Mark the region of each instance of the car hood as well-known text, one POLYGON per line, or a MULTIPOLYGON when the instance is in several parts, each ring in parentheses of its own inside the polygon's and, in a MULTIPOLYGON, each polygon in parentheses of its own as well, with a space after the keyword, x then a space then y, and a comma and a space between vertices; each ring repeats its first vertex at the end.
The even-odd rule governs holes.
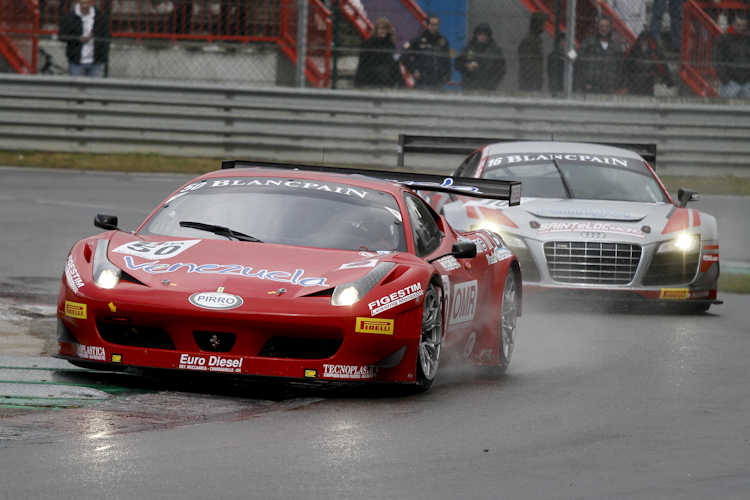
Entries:
POLYGON ((629 222, 637 222, 641 221, 660 206, 672 208, 672 205, 615 201, 537 198, 529 200, 520 206, 523 210, 536 217, 548 219, 578 219, 629 222))
POLYGON ((265 296, 278 292, 296 296, 303 296, 358 279, 373 269, 378 263, 393 260, 408 261, 414 257, 408 254, 379 254, 364 252, 312 248, 259 243, 209 239, 191 239, 160 236, 142 236, 119 232, 113 234, 109 244, 108 258, 115 265, 145 285, 189 292, 224 291, 228 293, 241 293, 245 296, 265 296))
POLYGON ((619 238, 644 243, 671 238, 676 231, 698 229, 707 216, 694 209, 680 208, 668 203, 653 203, 534 198, 522 200, 521 205, 512 207, 500 205, 492 200, 471 201, 465 204, 460 201, 447 204, 442 208, 452 227, 463 229, 486 227, 504 233, 514 233, 545 241, 575 237, 596 238, 619 238))

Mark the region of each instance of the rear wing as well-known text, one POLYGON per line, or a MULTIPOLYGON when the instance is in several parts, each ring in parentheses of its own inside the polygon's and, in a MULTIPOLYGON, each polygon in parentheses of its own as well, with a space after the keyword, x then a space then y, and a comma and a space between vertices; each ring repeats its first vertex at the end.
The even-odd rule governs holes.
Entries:
POLYGON ((244 168, 261 168, 306 171, 365 176, 403 185, 413 190, 420 190, 435 191, 474 197, 501 200, 507 200, 511 206, 520 204, 521 194, 521 182, 470 178, 439 175, 376 170, 327 166, 319 166, 243 160, 224 160, 222 164, 222 169, 244 168))
MULTIPOLYGON (((480 138, 449 136, 426 136, 399 134, 398 151, 398 159, 397 164, 398 168, 404 168, 404 158, 407 153, 420 153, 468 155, 484 146, 495 143, 512 142, 525 142, 525 140, 501 138, 480 138)), ((572 141, 615 147, 632 151, 644 158, 651 166, 655 168, 657 144, 603 142, 583 141, 572 141)))

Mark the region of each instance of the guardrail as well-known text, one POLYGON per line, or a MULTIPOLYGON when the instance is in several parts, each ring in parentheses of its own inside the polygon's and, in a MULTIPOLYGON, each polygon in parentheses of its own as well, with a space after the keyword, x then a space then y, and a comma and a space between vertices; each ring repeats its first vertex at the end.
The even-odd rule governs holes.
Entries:
MULTIPOLYGON (((334 91, 319 89, 269 88, 198 84, 0 74, 0 148, 7 150, 113 153, 138 153, 297 162, 395 168, 399 133, 520 139, 647 143, 658 144, 657 171, 714 176, 729 172, 750 176, 750 141, 746 140, 750 123, 750 108, 743 102, 697 99, 667 102, 652 98, 590 97, 585 100, 538 99, 410 92, 334 91)), ((406 169, 453 170, 459 158, 422 158, 407 161, 406 169)))

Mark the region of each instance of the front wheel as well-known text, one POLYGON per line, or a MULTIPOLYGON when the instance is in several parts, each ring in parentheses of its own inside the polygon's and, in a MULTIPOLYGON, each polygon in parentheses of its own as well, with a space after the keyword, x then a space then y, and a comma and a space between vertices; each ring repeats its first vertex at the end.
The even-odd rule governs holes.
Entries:
POLYGON ((443 336, 442 311, 442 290, 430 284, 424 298, 423 316, 417 358, 416 381, 416 388, 418 392, 423 392, 430 388, 437 373, 442 348, 443 336))
POLYGON ((510 362, 515 342, 517 317, 518 312, 517 297, 517 290, 518 284, 514 273, 509 270, 505 283, 503 294, 500 331, 500 341, 499 364, 495 369, 496 373, 504 373, 510 362))

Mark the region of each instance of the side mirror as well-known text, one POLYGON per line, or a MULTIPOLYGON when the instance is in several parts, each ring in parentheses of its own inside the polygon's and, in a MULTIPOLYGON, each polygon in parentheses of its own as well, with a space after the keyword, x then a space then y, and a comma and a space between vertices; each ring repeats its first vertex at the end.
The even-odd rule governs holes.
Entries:
POLYGON ((117 226, 118 222, 118 218, 117 216, 102 214, 97 214, 95 218, 94 225, 99 228, 107 230, 120 230, 117 226))
POLYGON ((678 196, 679 206, 684 209, 688 202, 693 201, 700 201, 700 194, 696 191, 691 189, 683 188, 679 188, 678 192, 678 196))
POLYGON ((432 263, 433 262, 447 256, 453 255, 457 258, 472 258, 476 257, 477 253, 476 246, 473 242, 459 242, 453 244, 451 252, 429 260, 428 262, 432 263))
POLYGON ((476 257, 477 253, 476 245, 472 242, 458 242, 453 245, 451 253, 457 258, 472 258, 476 257))

